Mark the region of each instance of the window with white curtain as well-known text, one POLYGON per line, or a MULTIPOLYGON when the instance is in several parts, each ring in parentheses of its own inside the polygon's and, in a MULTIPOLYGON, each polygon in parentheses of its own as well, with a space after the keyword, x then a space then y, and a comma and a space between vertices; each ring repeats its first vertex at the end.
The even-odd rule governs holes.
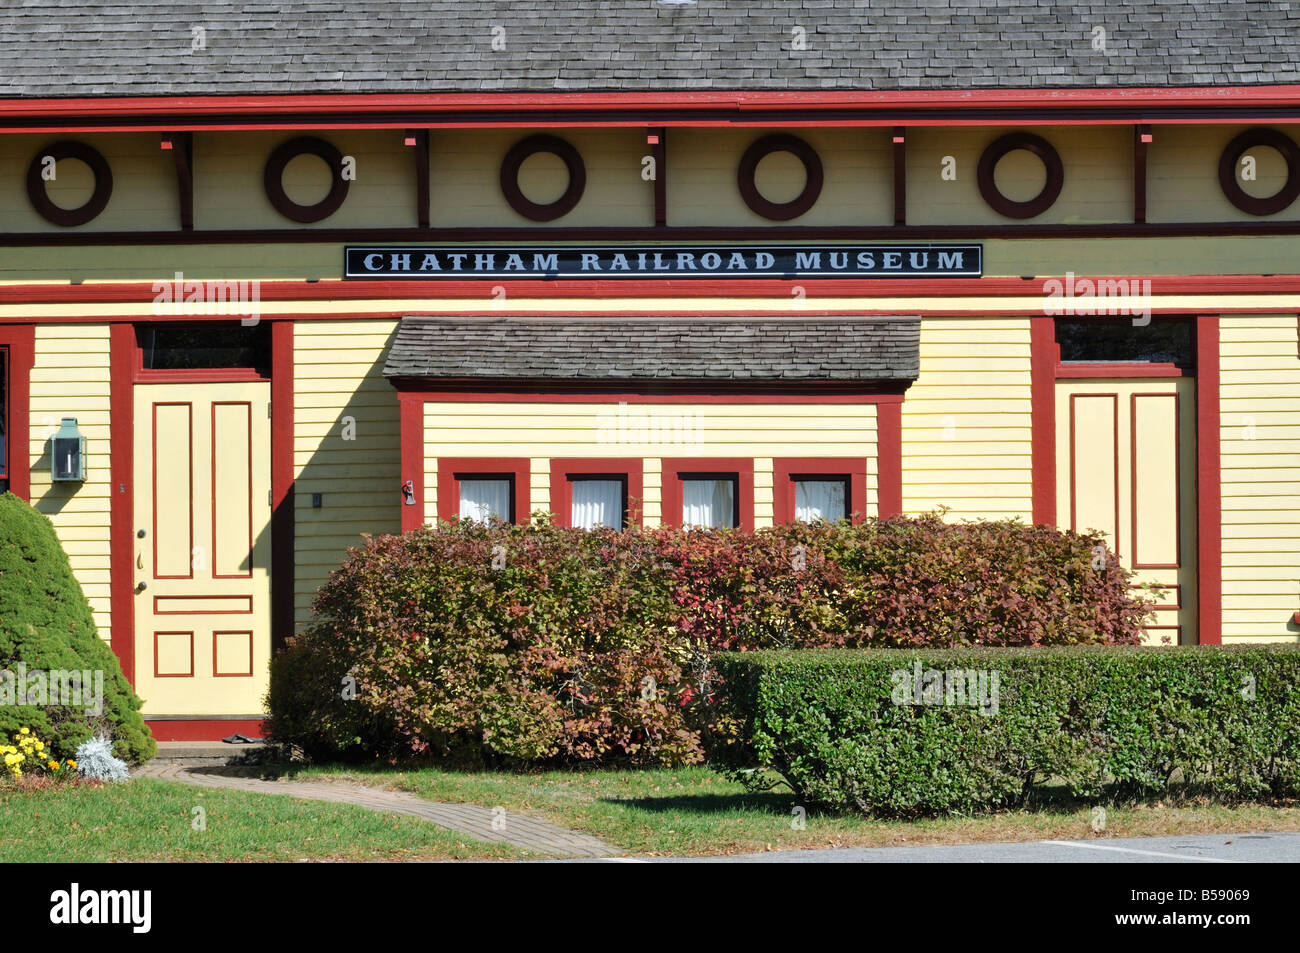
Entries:
POLYGON ((795 519, 811 523, 818 520, 833 522, 848 517, 848 497, 846 480, 840 478, 813 478, 809 479, 795 479, 795 519))
POLYGON ((570 525, 576 528, 591 529, 602 526, 623 530, 623 517, 626 506, 625 482, 620 479, 596 478, 574 478, 570 480, 571 490, 571 504, 570 525))
POLYGON ((682 526, 689 527, 715 528, 736 526, 736 500, 737 480, 733 477, 702 479, 682 479, 682 526))
POLYGON ((507 478, 467 478, 458 480, 460 489, 459 515, 460 519, 486 521, 493 517, 497 517, 508 522, 512 519, 511 509, 512 481, 507 478))

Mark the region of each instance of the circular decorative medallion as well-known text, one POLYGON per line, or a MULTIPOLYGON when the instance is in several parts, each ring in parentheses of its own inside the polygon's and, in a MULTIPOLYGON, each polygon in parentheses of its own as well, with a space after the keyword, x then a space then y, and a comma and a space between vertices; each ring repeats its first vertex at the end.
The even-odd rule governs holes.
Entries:
POLYGON ((1260 216, 1273 214, 1288 208, 1300 194, 1300 149, 1294 141, 1283 133, 1258 127, 1242 133, 1233 139, 1223 151, 1219 164, 1219 181, 1225 197, 1237 208, 1249 214, 1260 216), (1271 196, 1260 198, 1247 194, 1237 180, 1237 170, 1242 157, 1249 150, 1258 147, 1271 147, 1281 154, 1287 165, 1287 180, 1280 190, 1271 196))
POLYGON ((1041 214, 1052 206, 1061 193, 1064 179, 1063 165, 1059 154, 1049 142, 1034 134, 1019 132, 1002 136, 989 145, 981 155, 977 172, 977 183, 983 199, 995 211, 1008 218, 1027 219, 1041 214), (1008 154, 1017 150, 1025 150, 1039 158, 1046 170, 1046 182, 1038 195, 1029 200, 1020 202, 1009 199, 998 190, 994 175, 998 163, 1008 154))
POLYGON ((273 151, 267 162, 264 172, 264 188, 268 199, 277 212, 293 221, 306 224, 321 221, 336 212, 347 196, 350 182, 342 175, 343 156, 331 143, 317 137, 297 137, 282 144, 273 151), (290 200, 283 188, 283 173, 289 162, 301 155, 314 155, 324 161, 330 172, 332 184, 329 193, 319 202, 313 205, 302 205, 290 200))
POLYGON ((577 205, 584 193, 586 181, 585 165, 578 151, 567 141, 551 135, 534 135, 517 142, 507 153, 500 168, 500 185, 505 198, 513 210, 532 221, 552 221, 565 215, 577 205), (537 153, 550 153, 561 159, 567 168, 569 180, 566 190, 556 201, 545 204, 535 203, 525 197, 518 183, 519 171, 525 161, 537 153))
POLYGON ((36 211, 49 222, 62 226, 78 226, 93 220, 105 209, 111 196, 113 183, 110 167, 102 154, 87 144, 70 140, 58 142, 37 153, 29 167, 27 177, 27 189, 29 198, 36 211), (74 209, 61 208, 49 199, 43 174, 50 158, 56 162, 66 159, 75 159, 84 162, 92 171, 95 181, 92 196, 81 206, 74 209))
POLYGON ((824 179, 823 167, 817 152, 805 141, 789 134, 774 134, 760 138, 749 146, 742 156, 738 171, 738 185, 742 197, 748 207, 757 214, 770 220, 785 221, 803 215, 814 205, 820 194, 824 179), (805 168, 806 180, 803 191, 792 201, 781 203, 770 202, 760 194, 755 181, 755 173, 761 160, 774 152, 789 152, 799 159, 805 168))

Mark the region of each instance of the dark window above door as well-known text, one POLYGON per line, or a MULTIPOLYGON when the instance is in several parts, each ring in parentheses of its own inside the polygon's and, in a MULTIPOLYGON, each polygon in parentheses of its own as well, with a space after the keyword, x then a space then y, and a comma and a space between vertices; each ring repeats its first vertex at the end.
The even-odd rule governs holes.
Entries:
POLYGON ((1061 364, 1080 363, 1100 364, 1109 363, 1169 364, 1187 370, 1194 366, 1195 336, 1191 319, 1151 317, 1149 325, 1135 325, 1132 318, 1077 317, 1056 319, 1056 339, 1059 349, 1059 360, 1061 364))
POLYGON ((270 324, 266 322, 246 326, 239 322, 214 321, 201 324, 184 324, 158 323, 138 326, 137 333, 141 354, 141 369, 148 371, 206 370, 249 370, 268 377, 271 365, 271 343, 270 324))

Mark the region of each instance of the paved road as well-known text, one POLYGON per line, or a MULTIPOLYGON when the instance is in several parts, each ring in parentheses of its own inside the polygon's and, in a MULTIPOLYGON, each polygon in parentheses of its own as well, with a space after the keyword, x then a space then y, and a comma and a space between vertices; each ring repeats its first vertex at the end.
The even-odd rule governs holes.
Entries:
POLYGON ((1210 863, 1215 864, 1300 862, 1300 832, 1194 835, 1173 837, 976 844, 955 846, 860 848, 826 850, 782 851, 720 857, 676 858, 606 858, 603 862, 653 862, 864 863, 1210 863))

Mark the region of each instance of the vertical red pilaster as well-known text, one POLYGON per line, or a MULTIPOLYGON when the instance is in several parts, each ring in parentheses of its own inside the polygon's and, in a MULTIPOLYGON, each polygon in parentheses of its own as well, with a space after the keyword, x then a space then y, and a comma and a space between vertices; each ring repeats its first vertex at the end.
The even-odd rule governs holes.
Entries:
POLYGON ((14 325, 0 328, 0 345, 8 350, 8 394, 6 430, 9 445, 7 467, 10 493, 30 502, 30 381, 35 356, 34 325, 14 325))
POLYGON ((135 582, 134 555, 136 543, 133 506, 134 400, 134 379, 137 349, 133 324, 119 322, 110 325, 110 593, 111 647, 119 659, 125 679, 134 686, 134 588, 135 582))
POLYGON ((897 399, 881 400, 876 404, 877 418, 878 517, 882 519, 901 514, 903 510, 902 494, 901 412, 903 399, 901 395, 897 399))
POLYGON ((425 498, 423 420, 424 402, 418 394, 399 391, 401 460, 400 476, 401 484, 398 503, 401 509, 401 529, 403 533, 419 528, 425 524, 425 498), (413 495, 413 502, 408 503, 409 495, 413 495))
POLYGON ((1200 644, 1222 644, 1222 534, 1220 416, 1220 349, 1219 320, 1217 316, 1198 316, 1196 324, 1197 358, 1196 384, 1197 470, 1198 618, 1198 640, 1200 644))
POLYGON ((291 320, 273 322, 271 329, 272 357, 271 386, 271 423, 272 553, 271 557, 272 653, 277 652, 294 630, 295 549, 294 440, 294 326, 291 320))
POLYGON ((1057 487, 1055 397, 1057 353, 1056 352, 1054 319, 1045 317, 1030 317, 1031 345, 1031 456, 1032 478, 1032 515, 1034 524, 1056 525, 1056 491, 1057 487))

